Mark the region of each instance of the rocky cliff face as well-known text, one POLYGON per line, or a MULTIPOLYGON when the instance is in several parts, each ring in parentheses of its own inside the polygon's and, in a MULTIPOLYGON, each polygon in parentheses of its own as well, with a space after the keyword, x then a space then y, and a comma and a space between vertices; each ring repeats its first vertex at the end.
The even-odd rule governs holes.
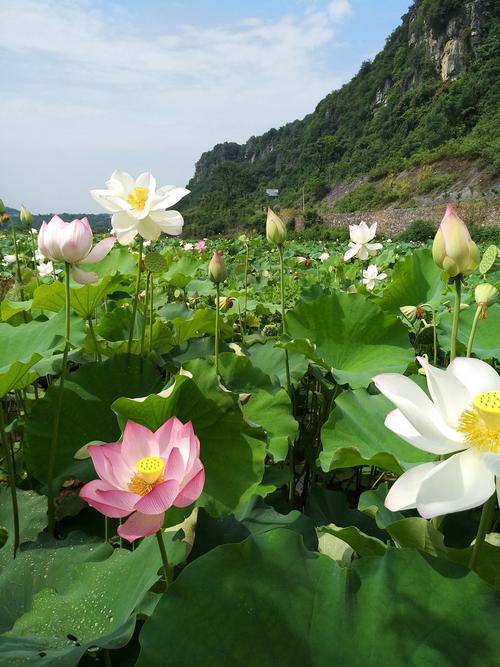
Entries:
POLYGON ((423 46, 429 57, 434 61, 437 72, 443 81, 456 78, 466 69, 468 60, 479 43, 483 35, 486 10, 486 0, 471 0, 467 2, 453 3, 450 13, 444 20, 437 17, 433 21, 421 14, 418 3, 409 14, 408 42, 409 46, 416 48, 423 46))

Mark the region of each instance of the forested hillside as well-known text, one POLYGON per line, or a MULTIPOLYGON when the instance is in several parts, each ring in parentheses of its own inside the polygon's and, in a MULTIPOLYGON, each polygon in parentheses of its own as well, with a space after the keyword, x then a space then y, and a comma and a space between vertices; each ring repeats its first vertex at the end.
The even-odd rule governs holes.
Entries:
MULTIPOLYGON (((322 100, 310 115, 251 139, 244 144, 224 143, 203 154, 197 163, 195 173, 188 186, 193 193, 185 202, 183 211, 190 231, 218 232, 234 227, 253 227, 266 202, 265 188, 280 188, 278 206, 300 209, 303 194, 307 207, 315 207, 327 196, 333 186, 359 178, 359 185, 335 201, 336 210, 348 211, 382 207, 388 204, 412 205, 413 183, 390 189, 380 186, 381 179, 395 176, 415 165, 433 165, 447 160, 463 167, 464 161, 480 169, 482 181, 493 186, 500 167, 498 133, 500 109, 498 54, 500 50, 500 4, 492 0, 417 0, 373 61, 363 63, 358 74, 348 83, 322 100)), ((418 186, 424 194, 452 185, 455 175, 452 167, 434 172, 432 167, 419 176, 418 186)))

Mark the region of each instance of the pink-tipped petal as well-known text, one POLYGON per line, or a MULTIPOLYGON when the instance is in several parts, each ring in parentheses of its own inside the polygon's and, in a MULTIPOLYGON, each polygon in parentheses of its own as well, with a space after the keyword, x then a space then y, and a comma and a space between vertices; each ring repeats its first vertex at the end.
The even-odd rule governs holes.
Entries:
POLYGON ((85 259, 81 260, 81 263, 85 264, 90 263, 96 263, 102 260, 105 256, 109 254, 114 245, 116 241, 116 237, 109 237, 102 240, 96 244, 89 254, 85 259))
POLYGON ((109 484, 101 480, 93 480, 82 487, 80 491, 80 496, 90 505, 106 516, 113 518, 121 518, 128 515, 134 509, 134 505, 138 497, 137 495, 127 491, 121 491, 117 490, 109 484))
POLYGON ((154 514, 158 514, 165 511, 172 506, 179 491, 179 483, 175 479, 170 479, 160 484, 156 485, 152 491, 138 500, 135 505, 135 509, 140 512, 150 515, 154 514))
POLYGON ((82 285, 91 284, 98 282, 99 278, 98 274, 94 272, 90 272, 84 271, 80 269, 73 265, 70 270, 72 279, 76 282, 82 285))
POLYGON ((146 457, 157 457, 160 455, 158 443, 154 433, 145 427, 135 422, 129 420, 126 425, 123 436, 122 447, 122 455, 127 465, 134 467, 139 460, 146 457))
POLYGON ((187 484, 182 489, 178 494, 175 500, 174 505, 177 507, 186 507, 198 499, 202 492, 205 480, 205 471, 202 465, 202 467, 187 484))
POLYGON ((58 232, 58 241, 62 256, 65 262, 72 263, 77 263, 84 259, 89 253, 92 247, 93 237, 92 231, 88 222, 76 219, 69 223, 65 223, 63 228, 60 228, 58 232))
POLYGON ((167 458, 174 444, 179 433, 183 426, 183 424, 177 417, 173 416, 164 423, 155 433, 155 435, 159 445, 160 456, 167 458))
POLYGON ((118 488, 126 488, 135 473, 134 469, 126 464, 123 458, 121 450, 122 445, 119 443, 111 443, 104 445, 93 445, 88 447, 88 452, 91 458, 96 471, 101 479, 118 488))
POLYGON ((134 512, 122 525, 118 527, 117 531, 120 537, 130 542, 153 534, 162 528, 164 519, 164 513, 147 515, 139 512, 134 512))
POLYGON ((186 468, 185 461, 181 452, 176 446, 170 452, 168 459, 167 459, 165 468, 169 478, 173 478, 181 485, 186 473, 186 468))

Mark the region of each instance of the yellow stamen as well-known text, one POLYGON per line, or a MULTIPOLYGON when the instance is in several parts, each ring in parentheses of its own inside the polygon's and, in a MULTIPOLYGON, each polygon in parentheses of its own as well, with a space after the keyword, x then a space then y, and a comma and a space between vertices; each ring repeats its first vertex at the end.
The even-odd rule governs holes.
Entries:
POLYGON ((473 402, 474 410, 467 410, 462 413, 459 419, 457 430, 465 435, 465 440, 468 445, 476 447, 481 450, 494 453, 500 453, 500 392, 482 392, 476 396, 473 402))
POLYGON ((144 209, 149 194, 149 190, 148 188, 136 186, 129 194, 127 198, 128 203, 130 203, 134 209, 144 209))
POLYGON ((128 489, 134 493, 143 496, 151 492, 156 485, 164 481, 163 473, 165 465, 163 459, 156 457, 146 457, 141 459, 137 462, 135 467, 137 472, 128 485, 128 489))

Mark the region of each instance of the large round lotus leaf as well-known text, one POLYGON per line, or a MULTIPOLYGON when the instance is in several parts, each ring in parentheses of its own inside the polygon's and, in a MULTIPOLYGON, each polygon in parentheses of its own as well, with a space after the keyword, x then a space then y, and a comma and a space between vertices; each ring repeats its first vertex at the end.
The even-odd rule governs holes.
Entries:
POLYGON ((262 492, 259 488, 264 474, 265 436, 261 429, 251 425, 246 421, 240 407, 238 395, 221 388, 213 370, 202 360, 190 362, 189 368, 194 379, 178 375, 174 386, 167 397, 152 395, 140 402, 122 398, 116 401, 113 407, 124 423, 126 419, 132 419, 155 431, 174 414, 184 423, 191 421, 201 444, 201 459, 205 467, 206 479, 203 493, 197 504, 208 506, 213 513, 231 511, 242 505, 253 495, 262 492))
POLYGON ((131 638, 135 625, 135 614, 148 591, 158 578, 157 574, 161 561, 155 538, 148 538, 133 552, 122 549, 113 550, 109 544, 83 542, 75 537, 61 542, 43 541, 31 545, 19 553, 15 561, 10 561, 0 572, 0 666, 34 664, 64 667, 75 667, 85 652, 92 647, 118 648, 125 645, 131 638))
POLYGON ((397 263, 391 275, 391 279, 388 283, 383 293, 376 301, 385 310, 392 311, 398 314, 401 306, 410 305, 414 306, 425 303, 431 303, 435 308, 439 305, 445 284, 441 279, 441 271, 433 261, 430 249, 420 248, 408 254, 397 263))
MULTIPOLYGON (((280 348, 276 348, 273 340, 269 340, 264 343, 257 342, 248 349, 246 353, 250 358, 253 366, 261 370, 268 375, 274 383, 286 388, 285 352, 280 348)), ((292 381, 297 382, 302 378, 308 367, 308 360, 301 354, 289 351, 289 360, 290 374, 292 381)))
POLYGON ((262 535, 247 538, 244 542, 218 547, 187 566, 161 599, 140 634, 141 652, 138 664, 142 667, 193 665, 209 667, 258 665, 264 667, 283 665, 290 667, 324 667, 339 665, 378 667, 382 664, 421 667, 479 667, 496 664, 498 655, 497 600, 494 590, 466 568, 410 550, 388 549, 383 557, 367 557, 354 561, 350 569, 343 569, 327 556, 308 551, 304 548, 301 537, 291 531, 278 529, 262 535), (461 632, 457 642, 457 627, 461 632))
MULTIPOLYGON (((115 415, 111 409, 111 404, 120 396, 139 397, 159 390, 162 385, 161 376, 149 361, 132 356, 124 355, 114 357, 102 363, 88 363, 68 376, 64 384, 58 444, 55 462, 55 476, 72 475, 83 481, 96 476, 89 462, 74 461, 74 454, 87 443, 96 440, 107 442, 115 441, 121 434, 115 415)), ((50 387, 45 396, 34 404, 26 422, 24 452, 29 471, 38 481, 46 482, 48 453, 50 448, 54 418, 59 392, 59 383, 50 387)))
POLYGON ((385 372, 404 372, 414 356, 414 351, 409 342, 407 329, 398 318, 382 311, 380 307, 361 295, 336 292, 330 295, 323 296, 311 302, 299 301, 293 310, 287 312, 288 334, 295 339, 305 339, 314 343, 314 352, 310 358, 330 369, 339 384, 350 384, 352 388, 367 387, 374 375, 385 372))
MULTIPOLYGON (((34 540, 47 524, 47 502, 45 496, 41 496, 31 491, 25 491, 16 489, 17 496, 19 519, 20 545, 21 543, 34 540)), ((0 570, 12 559, 13 553, 14 529, 11 495, 8 487, 0 488, 0 529, 7 531, 7 541, 0 549, 0 570)))
POLYGON ((384 426, 385 416, 394 408, 392 403, 382 395, 371 395, 364 389, 343 392, 336 400, 336 407, 331 413, 321 432, 321 438, 323 449, 319 457, 320 465, 325 472, 336 469, 364 465, 372 465, 398 474, 415 464, 432 460, 436 457, 413 447, 384 426))
MULTIPOLYGON (((478 321, 472 348, 473 357, 474 356, 484 359, 500 358, 500 303, 487 308, 486 319, 478 321)), ((465 356, 465 352, 472 326, 472 322, 476 311, 476 307, 474 303, 466 309, 460 312, 458 335, 458 341, 464 346, 459 353, 465 356)), ((439 340, 442 346, 446 351, 450 351, 450 345, 452 321, 452 313, 446 313, 441 317, 439 327, 439 340)))

